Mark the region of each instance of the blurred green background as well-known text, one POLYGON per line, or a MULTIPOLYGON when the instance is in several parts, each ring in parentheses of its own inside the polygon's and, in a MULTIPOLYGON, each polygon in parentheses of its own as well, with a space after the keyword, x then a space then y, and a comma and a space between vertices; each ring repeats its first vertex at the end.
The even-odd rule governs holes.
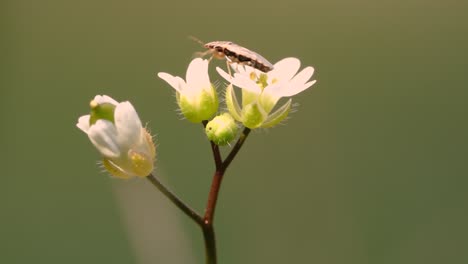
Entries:
POLYGON ((204 41, 231 40, 259 52, 273 62, 289 56, 299 57, 304 65, 315 66, 317 85, 294 98, 300 105, 285 125, 253 133, 228 172, 221 193, 216 219, 220 263, 468 263, 468 161, 467 89, 468 73, 468 7, 463 1, 323 1, 158 1, 97 1, 3 1, 0 5, 1 37, 0 96, 1 100, 0 263, 204 263, 202 232, 144 180, 122 181, 110 178, 95 164, 99 156, 85 135, 75 127, 76 119, 88 111, 88 102, 97 94, 107 94, 121 101, 130 100, 158 139, 158 159, 156 173, 184 199, 199 211, 203 211, 213 169, 209 146, 200 126, 183 121, 176 113, 174 90, 155 76, 159 70, 182 76, 194 52, 204 49, 187 37, 191 34, 204 41))

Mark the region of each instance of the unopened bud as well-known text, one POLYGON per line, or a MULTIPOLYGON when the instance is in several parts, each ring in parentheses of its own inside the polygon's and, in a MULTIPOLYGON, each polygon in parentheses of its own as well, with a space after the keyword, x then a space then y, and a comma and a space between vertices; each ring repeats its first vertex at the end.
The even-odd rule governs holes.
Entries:
POLYGON ((217 116, 209 122, 206 126, 205 131, 208 139, 212 141, 216 144, 222 146, 227 144, 233 140, 236 136, 238 132, 238 127, 233 117, 228 113, 224 113, 217 116))

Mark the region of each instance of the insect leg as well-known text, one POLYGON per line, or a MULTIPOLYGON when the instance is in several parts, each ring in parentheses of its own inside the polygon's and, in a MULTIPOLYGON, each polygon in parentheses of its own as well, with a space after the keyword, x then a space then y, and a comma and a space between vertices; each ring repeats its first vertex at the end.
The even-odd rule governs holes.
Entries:
POLYGON ((230 66, 231 62, 230 61, 226 59, 226 63, 229 75, 231 76, 229 77, 233 77, 231 71, 231 67, 230 66))

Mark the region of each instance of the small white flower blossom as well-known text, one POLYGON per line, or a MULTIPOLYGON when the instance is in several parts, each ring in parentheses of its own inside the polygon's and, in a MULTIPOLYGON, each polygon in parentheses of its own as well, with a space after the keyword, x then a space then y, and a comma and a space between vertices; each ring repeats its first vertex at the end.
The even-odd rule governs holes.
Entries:
POLYGON ((248 66, 238 65, 232 66, 236 71, 233 77, 217 66, 218 73, 229 82, 238 87, 242 88, 242 109, 238 103, 231 85, 227 87, 226 96, 226 102, 229 110, 235 119, 243 123, 247 128, 271 127, 277 124, 288 116, 291 105, 291 99, 272 113, 271 112, 280 98, 293 96, 305 90, 314 84, 316 80, 309 81, 313 74, 315 68, 308 66, 298 73, 300 66, 300 59, 289 57, 278 62, 274 65, 274 69, 266 73, 248 66))
POLYGON ((196 58, 189 63, 186 75, 186 80, 184 80, 180 77, 171 75, 167 73, 163 72, 158 73, 158 76, 165 81, 175 89, 177 93, 177 101, 183 115, 190 121, 196 123, 200 122, 204 120, 208 120, 217 112, 219 103, 216 92, 210 81, 208 73, 208 67, 209 61, 201 58, 196 58))
POLYGON ((98 95, 90 102, 91 110, 91 115, 85 115, 80 117, 76 126, 87 134, 93 144, 103 157, 103 165, 112 175, 121 178, 129 178, 133 176, 137 176, 144 177, 150 174, 152 171, 156 153, 152 137, 142 125, 137 113, 130 102, 123 102, 119 103, 113 99, 105 95, 102 96, 98 95))

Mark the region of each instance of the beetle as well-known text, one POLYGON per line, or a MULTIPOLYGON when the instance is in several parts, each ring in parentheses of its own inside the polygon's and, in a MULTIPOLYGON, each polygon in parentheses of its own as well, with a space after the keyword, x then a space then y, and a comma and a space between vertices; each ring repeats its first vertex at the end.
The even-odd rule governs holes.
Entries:
POLYGON ((213 41, 202 45, 209 50, 201 55, 203 55, 210 53, 215 57, 219 59, 225 58, 231 63, 237 63, 243 65, 247 65, 266 73, 274 68, 273 64, 266 59, 262 56, 257 53, 239 45, 230 41, 213 41))

